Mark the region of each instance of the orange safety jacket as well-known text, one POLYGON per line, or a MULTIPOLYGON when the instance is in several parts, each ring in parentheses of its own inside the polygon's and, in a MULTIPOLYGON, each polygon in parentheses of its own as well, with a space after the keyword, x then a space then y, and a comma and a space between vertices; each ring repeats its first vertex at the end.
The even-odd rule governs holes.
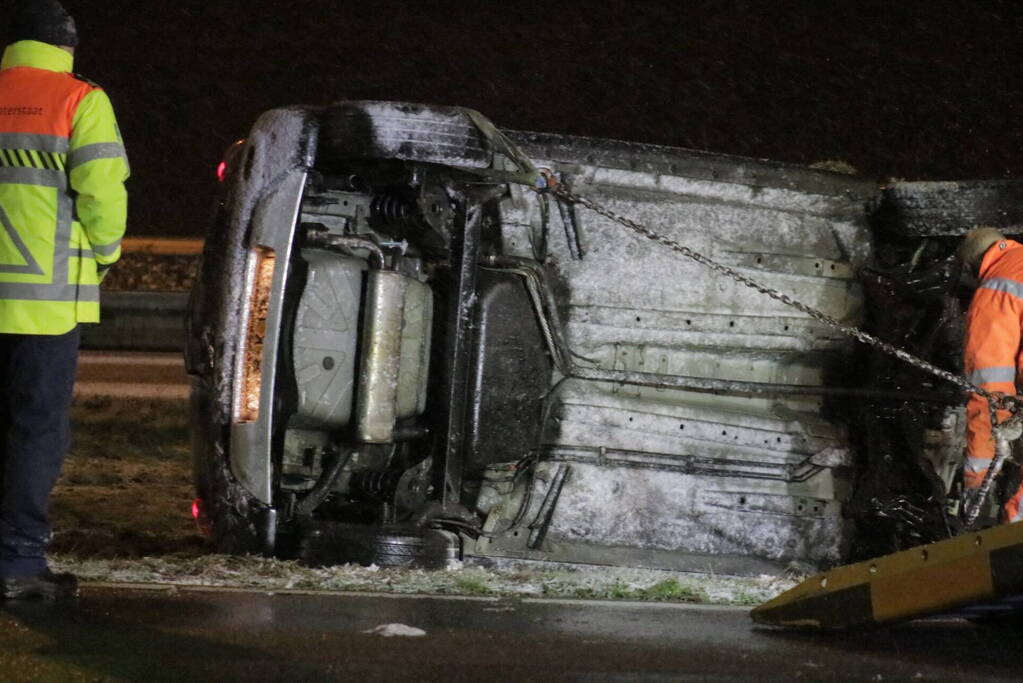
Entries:
MULTIPOLYGON (((979 272, 979 284, 968 309, 964 350, 964 371, 971 382, 987 390, 1012 395, 1017 394, 1017 386, 1023 386, 1023 352, 1021 348, 1021 331, 1023 327, 1023 244, 1010 240, 1003 240, 991 246, 983 257, 979 272)), ((995 452, 988 401, 974 393, 967 403, 967 449, 964 470, 964 484, 967 489, 976 489, 981 485, 995 452)), ((1004 507, 1005 521, 1017 521, 1020 517, 1020 502, 1023 492, 1022 487, 1004 507)), ((998 417, 1002 421, 1008 415, 1003 412, 998 417)))
POLYGON ((99 282, 105 269, 118 259, 126 221, 127 200, 124 183, 130 171, 110 101, 101 88, 72 74, 73 55, 56 46, 28 39, 8 46, 0 63, 0 333, 57 335, 67 332, 79 323, 99 321, 99 282))

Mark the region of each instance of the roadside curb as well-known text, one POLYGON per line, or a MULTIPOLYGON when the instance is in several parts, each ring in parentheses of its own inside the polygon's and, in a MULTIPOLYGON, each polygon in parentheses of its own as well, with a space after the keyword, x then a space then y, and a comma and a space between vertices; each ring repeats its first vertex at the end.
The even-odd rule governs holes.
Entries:
POLYGON ((190 593, 223 593, 333 597, 353 597, 432 600, 472 601, 484 603, 515 603, 532 604, 587 605, 598 604, 634 608, 662 608, 701 611, 750 611, 750 606, 674 601, 652 601, 542 597, 529 597, 517 595, 465 595, 438 593, 419 593, 364 591, 335 591, 310 589, 264 588, 190 584, 92 582, 82 581, 80 587, 90 590, 130 590, 174 595, 190 593))

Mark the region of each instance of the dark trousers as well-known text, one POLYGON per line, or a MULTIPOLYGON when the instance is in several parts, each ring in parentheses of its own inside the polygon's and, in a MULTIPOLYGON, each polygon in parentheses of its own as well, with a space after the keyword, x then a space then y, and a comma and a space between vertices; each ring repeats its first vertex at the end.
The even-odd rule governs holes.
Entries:
POLYGON ((33 575, 46 569, 46 550, 51 534, 47 504, 70 444, 70 407, 78 359, 79 332, 78 327, 61 336, 0 334, 0 459, 2 478, 0 482, 0 577, 33 575))

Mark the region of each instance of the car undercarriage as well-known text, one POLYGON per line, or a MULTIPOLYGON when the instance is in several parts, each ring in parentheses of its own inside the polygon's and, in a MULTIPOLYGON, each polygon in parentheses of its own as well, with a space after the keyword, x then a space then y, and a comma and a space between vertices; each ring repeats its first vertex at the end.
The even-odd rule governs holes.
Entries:
POLYGON ((272 110, 232 152, 190 307, 187 364, 193 379, 193 436, 199 513, 223 552, 268 553, 312 562, 444 567, 454 562, 537 561, 745 573, 826 567, 954 534, 956 478, 963 442, 963 391, 916 367, 857 343, 842 332, 557 194, 537 190, 538 168, 552 168, 561 186, 847 326, 859 327, 946 370, 958 372, 965 301, 952 255, 958 238, 974 225, 1019 226, 1021 185, 1007 181, 880 184, 847 172, 615 141, 503 131, 472 110, 388 102, 344 102, 329 106, 272 110))

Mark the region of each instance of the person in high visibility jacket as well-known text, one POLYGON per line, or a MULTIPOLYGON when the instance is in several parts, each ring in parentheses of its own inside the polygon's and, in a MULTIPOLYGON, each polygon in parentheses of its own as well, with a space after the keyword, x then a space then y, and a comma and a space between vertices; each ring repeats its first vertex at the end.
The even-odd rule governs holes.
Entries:
MULTIPOLYGON (((1021 347, 1021 331, 1023 327, 1023 244, 1010 240, 993 228, 977 228, 968 233, 961 244, 958 253, 966 278, 973 280, 976 288, 967 313, 964 352, 964 370, 969 380, 980 388, 1014 397, 1023 385, 1023 351, 1021 347)), ((967 497, 975 493, 982 484, 995 453, 988 399, 972 393, 967 405, 966 456, 964 467, 964 488, 967 497)), ((1014 522, 1023 519, 1021 504, 1023 489, 1022 485, 1001 508, 1002 522, 1014 522)), ((998 421, 1006 419, 1008 413, 999 410, 998 421)))
POLYGON ((73 19, 57 0, 31 0, 21 3, 12 15, 11 38, 0 62, 0 455, 2 462, 0 513, 0 582, 3 600, 39 599, 55 600, 76 594, 78 584, 70 574, 54 574, 47 566, 46 551, 51 532, 46 506, 70 443, 69 413, 78 355, 79 324, 99 321, 99 283, 106 269, 118 259, 126 221, 127 198, 124 183, 129 174, 126 155, 109 98, 99 86, 71 73, 78 32, 73 19))

